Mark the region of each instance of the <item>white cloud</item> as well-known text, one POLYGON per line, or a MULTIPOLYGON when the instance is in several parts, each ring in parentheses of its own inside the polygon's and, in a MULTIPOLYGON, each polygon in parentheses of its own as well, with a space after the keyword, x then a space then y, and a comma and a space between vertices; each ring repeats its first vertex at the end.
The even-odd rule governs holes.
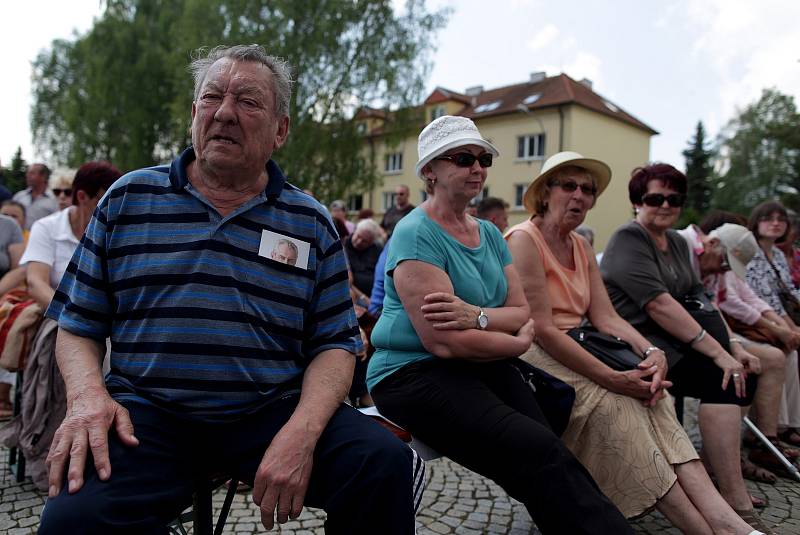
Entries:
POLYGON ((558 37, 560 32, 556 26, 549 22, 543 29, 527 42, 527 47, 534 51, 542 49, 550 44, 558 37))
POLYGON ((719 83, 719 100, 708 122, 722 126, 740 109, 759 98, 763 88, 773 87, 800 100, 800 33, 796 29, 796 21, 800 19, 800 3, 781 0, 763 0, 757 3, 746 0, 695 0, 687 5, 686 19, 696 32, 694 47, 695 58, 706 61, 719 83))

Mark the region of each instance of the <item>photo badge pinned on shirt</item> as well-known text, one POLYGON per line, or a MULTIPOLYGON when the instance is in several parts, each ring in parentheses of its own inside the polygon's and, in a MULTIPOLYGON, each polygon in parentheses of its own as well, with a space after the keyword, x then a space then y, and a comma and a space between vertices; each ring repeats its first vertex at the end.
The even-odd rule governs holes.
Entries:
POLYGON ((303 269, 307 269, 310 250, 310 243, 270 231, 262 229, 262 233, 258 255, 282 263, 297 267, 303 269))

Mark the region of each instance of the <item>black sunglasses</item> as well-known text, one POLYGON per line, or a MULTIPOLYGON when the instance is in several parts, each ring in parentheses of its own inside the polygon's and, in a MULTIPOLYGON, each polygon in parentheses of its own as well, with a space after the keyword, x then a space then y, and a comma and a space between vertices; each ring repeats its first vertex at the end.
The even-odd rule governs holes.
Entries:
POLYGON ((55 196, 58 196, 62 194, 62 193, 67 196, 71 196, 72 194, 72 189, 66 188, 67 189, 57 188, 53 188, 52 190, 55 196))
POLYGON ((489 153, 484 153, 476 157, 472 153, 463 152, 454 154, 435 157, 434 160, 445 160, 450 161, 459 167, 470 167, 475 163, 476 159, 482 168, 492 167, 493 154, 489 153))
POLYGON ((557 186, 565 191, 570 193, 575 192, 579 187, 583 194, 590 196, 595 196, 597 193, 597 187, 592 184, 579 184, 574 181, 566 181, 564 182, 556 181, 552 183, 552 186, 557 186))
POLYGON ((656 207, 662 206, 665 200, 666 200, 670 207, 682 207, 685 201, 685 196, 677 193, 666 195, 658 193, 644 195, 642 198, 642 202, 647 206, 656 207))

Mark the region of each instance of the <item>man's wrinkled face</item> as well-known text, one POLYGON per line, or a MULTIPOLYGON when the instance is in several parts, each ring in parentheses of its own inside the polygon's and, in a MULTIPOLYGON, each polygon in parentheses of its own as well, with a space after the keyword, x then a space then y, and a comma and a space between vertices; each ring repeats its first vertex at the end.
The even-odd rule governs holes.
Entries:
POLYGON ((294 266, 297 261, 298 255, 297 251, 286 243, 279 243, 273 250, 271 254, 271 258, 276 261, 294 266))
POLYGON ((252 172, 263 170, 273 151, 284 144, 288 131, 288 117, 276 117, 276 100, 272 85, 273 74, 268 67, 256 62, 241 62, 223 58, 214 63, 208 71, 192 108, 192 141, 200 168, 222 173, 240 170, 252 172))

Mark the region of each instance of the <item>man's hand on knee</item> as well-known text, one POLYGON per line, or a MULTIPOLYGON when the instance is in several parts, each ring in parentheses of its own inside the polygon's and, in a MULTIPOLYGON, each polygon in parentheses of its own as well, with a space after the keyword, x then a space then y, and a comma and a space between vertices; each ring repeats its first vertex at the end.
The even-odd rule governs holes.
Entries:
POLYGON ((55 497, 61 490, 64 471, 68 467, 67 474, 69 493, 76 493, 84 483, 83 477, 88 451, 92 452, 95 468, 101 480, 107 480, 111 473, 108 446, 108 431, 112 424, 124 445, 131 446, 139 445, 127 409, 112 399, 105 389, 82 391, 69 401, 65 418, 56 432, 46 461, 49 473, 49 497, 55 497))
POLYGON ((263 458, 255 475, 253 494, 253 502, 260 507, 262 523, 267 530, 272 529, 275 518, 281 524, 298 517, 302 511, 313 463, 313 453, 317 438, 311 439, 302 430, 287 424, 274 438, 263 458))

